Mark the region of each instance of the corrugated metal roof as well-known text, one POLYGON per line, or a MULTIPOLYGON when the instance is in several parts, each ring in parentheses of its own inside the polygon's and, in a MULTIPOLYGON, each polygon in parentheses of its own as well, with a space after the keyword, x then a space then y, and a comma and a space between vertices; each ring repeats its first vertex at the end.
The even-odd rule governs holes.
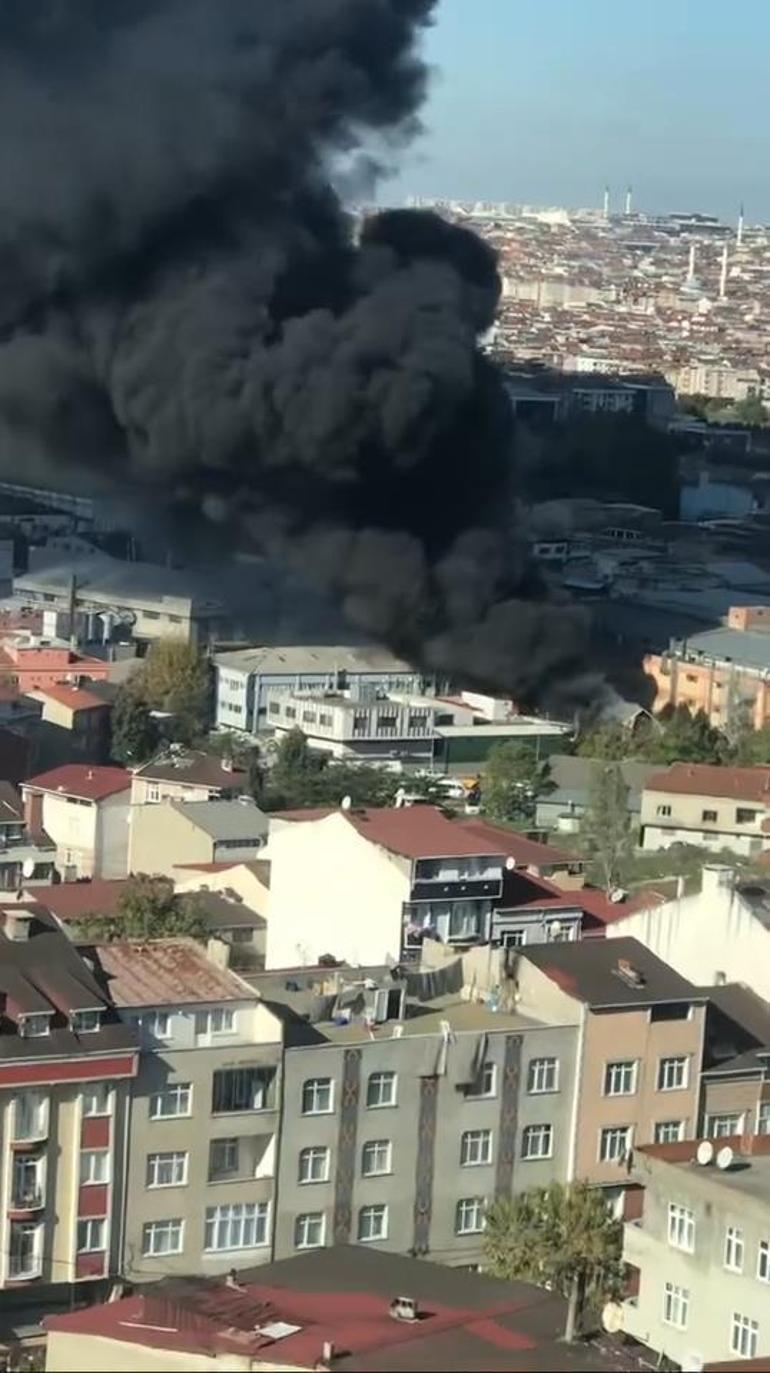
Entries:
POLYGON ((99 946, 96 951, 99 963, 108 980, 110 994, 117 1006, 126 1007, 188 1004, 248 1000, 254 994, 235 974, 218 966, 208 959, 204 950, 191 939, 166 939, 143 943, 123 941, 99 946))

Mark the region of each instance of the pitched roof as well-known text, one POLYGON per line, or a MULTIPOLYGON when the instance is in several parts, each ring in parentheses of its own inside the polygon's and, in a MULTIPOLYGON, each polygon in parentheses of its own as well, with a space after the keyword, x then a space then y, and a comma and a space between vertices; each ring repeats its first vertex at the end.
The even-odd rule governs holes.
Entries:
POLYGON ((480 838, 446 817, 437 807, 419 805, 388 808, 366 808, 340 812, 362 837, 394 853, 415 859, 437 857, 470 856, 504 856, 498 838, 480 838))
POLYGON ((529 838, 519 833, 494 824, 482 818, 469 817, 450 822, 458 827, 491 845, 490 851, 498 851, 513 858, 518 866, 565 866, 573 864, 584 865, 586 860, 579 855, 529 838))
POLYGON ((770 804, 770 767, 730 767, 679 762, 671 765, 667 770, 654 773, 647 779, 645 790, 675 794, 712 796, 754 801, 770 804))
POLYGON ((0 780, 0 824, 14 823, 19 824, 23 819, 23 808, 19 792, 11 782, 0 780))
POLYGON ((31 887, 28 894, 37 903, 43 906, 62 921, 77 920, 92 914, 102 916, 116 914, 121 896, 128 884, 129 879, 97 880, 31 887))
POLYGON ((132 777, 131 773, 123 768, 81 764, 68 764, 30 778, 23 783, 23 787, 47 793, 58 793, 92 801, 98 801, 130 788, 132 777))
POLYGON ((209 960, 204 950, 191 938, 178 938, 144 942, 120 941, 95 947, 94 955, 106 979, 110 994, 116 1005, 122 1007, 192 1004, 202 1002, 244 1001, 256 995, 233 973, 209 960))
POLYGON ((169 806, 215 841, 240 840, 245 844, 252 840, 257 844, 268 831, 269 818, 254 803, 236 800, 170 801, 169 806))
POLYGON ((684 978, 635 939, 626 937, 615 939, 592 939, 583 941, 526 946, 520 953, 520 957, 534 964, 566 993, 590 1005, 599 1007, 645 1005, 659 1001, 707 1002, 707 995, 684 978), (623 967, 630 967, 640 977, 638 982, 622 975, 623 967))
POLYGON ((223 760, 205 752, 191 751, 165 754, 136 769, 135 776, 148 780, 168 781, 186 785, 235 790, 247 782, 247 774, 242 768, 224 766, 223 760))
POLYGON ((36 700, 48 698, 75 711, 98 708, 109 709, 109 703, 84 687, 73 687, 58 683, 43 687, 39 687, 26 693, 36 700))

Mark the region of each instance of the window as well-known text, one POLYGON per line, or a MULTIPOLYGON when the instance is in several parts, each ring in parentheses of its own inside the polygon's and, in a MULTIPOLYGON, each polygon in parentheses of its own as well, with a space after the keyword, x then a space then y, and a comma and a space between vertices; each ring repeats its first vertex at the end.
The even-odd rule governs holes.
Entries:
POLYGON ((178 1219, 150 1221, 143 1226, 143 1239, 142 1252, 144 1256, 156 1256, 181 1253, 183 1244, 183 1221, 178 1219))
POLYGON ((728 1271, 739 1273, 743 1271, 744 1248, 743 1233, 741 1229, 733 1226, 728 1226, 725 1233, 724 1266, 728 1271))
POLYGON ((630 1095, 636 1093, 637 1064, 635 1060, 608 1063, 605 1068, 604 1083, 604 1094, 608 1096, 630 1095))
POLYGON ((474 1166, 492 1163, 492 1131, 487 1129, 466 1131, 462 1134, 461 1141, 460 1162, 462 1166, 474 1166))
POLYGON ((315 1213, 305 1213, 297 1216, 295 1224, 295 1247, 299 1249, 322 1247, 325 1241, 325 1215, 322 1211, 315 1213))
POLYGON ((701 819, 702 823, 716 823, 718 816, 716 811, 712 809, 704 809, 702 812, 701 819))
POLYGON ((750 824, 756 821, 759 812, 755 809, 738 807, 736 810, 736 824, 740 825, 745 824, 750 824))
POLYGON ((148 782, 146 786, 146 792, 145 794, 147 803, 157 803, 160 799, 160 787, 158 782, 148 782))
POLYGON ((369 1242, 386 1239, 388 1226, 388 1206, 383 1204, 376 1204, 362 1207, 359 1212, 358 1225, 358 1242, 369 1242))
POLYGON ((521 1155, 522 1159, 542 1159, 551 1157, 553 1149, 553 1127, 549 1124, 530 1125, 524 1129, 522 1135, 522 1146, 521 1155))
POLYGON ((109 1150, 88 1150, 82 1152, 80 1156, 80 1184, 108 1183, 109 1179, 109 1150))
POLYGON ((467 1086, 465 1092, 466 1097, 481 1098, 490 1098, 496 1096, 496 1064, 488 1062, 484 1062, 475 1081, 467 1086))
POLYGON ((100 1029, 102 1010, 92 1009, 72 1012, 70 1023, 71 1029, 77 1033, 90 1033, 98 1031, 100 1029))
POLYGON ((41 1269, 43 1226, 37 1223, 27 1222, 11 1222, 10 1227, 9 1260, 9 1277, 13 1279, 39 1276, 41 1269))
POLYGON ((111 1087, 106 1083, 95 1083, 90 1085, 84 1090, 82 1098, 82 1114, 87 1117, 102 1116, 107 1116, 111 1114, 111 1087))
POLYGON ((327 1182, 329 1175, 329 1168, 330 1152, 328 1147, 320 1146, 311 1146, 301 1150, 299 1157, 299 1183, 327 1182))
POLYGON ((392 1172, 392 1146, 390 1140, 375 1140, 364 1143, 362 1151, 362 1176, 374 1176, 388 1174, 392 1172))
POLYGON ((655 1143, 670 1143, 680 1141, 683 1137, 684 1121, 664 1121, 656 1123, 654 1137, 655 1143))
POLYGON ((147 1164, 147 1186, 151 1188, 168 1187, 184 1185, 187 1180, 187 1166, 188 1156, 185 1151, 179 1152, 162 1152, 148 1155, 147 1164))
POLYGON ((759 1104, 757 1115, 757 1134, 762 1135, 770 1135, 770 1101, 764 1101, 759 1104))
POLYGON ((455 1224, 455 1233, 459 1235, 477 1234, 483 1231, 485 1223, 485 1202, 482 1197, 460 1199, 456 1205, 455 1224))
POLYGON ((706 1134, 712 1138, 721 1138, 730 1137, 743 1133, 744 1114, 734 1114, 711 1115, 707 1118, 706 1127, 706 1134))
POLYGON ((662 817, 671 817, 671 806, 668 804, 661 804, 656 807, 656 815, 662 817))
POLYGON ((687 1328, 689 1308, 689 1291, 666 1281, 664 1289, 663 1323, 683 1330, 687 1328))
POLYGON ((368 1078, 366 1104, 368 1108, 390 1107, 396 1105, 396 1089, 397 1077, 395 1072, 374 1072, 368 1078))
POLYGON ((192 1089, 190 1083, 179 1083, 168 1086, 150 1097, 150 1119, 158 1119, 189 1116, 191 1112, 192 1089))
POLYGON ((218 1034, 229 1034, 235 1031, 235 1019, 234 1012, 230 1009, 219 1008, 205 1012, 195 1013, 195 1030, 196 1036, 206 1036, 218 1034))
POLYGON ((268 1087, 272 1077, 272 1072, 256 1067, 216 1070, 213 1075, 212 1113, 232 1113, 261 1110, 266 1109, 268 1087))
POLYGON ((37 1140, 46 1137, 48 1129, 48 1097, 42 1092, 34 1090, 27 1090, 20 1093, 15 1099, 14 1120, 14 1136, 16 1140, 37 1140))
POLYGON ((508 948, 524 947, 526 943, 526 930, 523 928, 516 928, 504 932, 502 936, 502 943, 503 947, 508 948))
POLYGON ((670 1246, 690 1253, 694 1252, 695 1244, 695 1217, 693 1212, 684 1206, 674 1203, 669 1203, 668 1210, 668 1242, 670 1246))
POLYGON ((207 1252, 260 1247, 268 1243, 269 1202, 244 1202, 227 1204, 207 1208, 205 1214, 205 1234, 204 1247, 207 1252))
POLYGON ((621 1162, 626 1159, 631 1150, 632 1140, 632 1126, 624 1127, 607 1127, 602 1129, 600 1135, 599 1158, 601 1162, 621 1162))
POLYGON ((686 1088, 688 1084, 688 1057, 681 1057, 661 1058, 659 1062, 657 1087, 659 1091, 677 1090, 686 1088))
POLYGON ((762 1281, 766 1282, 770 1282, 770 1240, 764 1240, 759 1242, 757 1261, 757 1278, 762 1281))
POLYGON ((558 1091, 558 1060, 554 1057, 532 1059, 528 1066, 527 1089, 530 1094, 540 1094, 558 1091))
POLYGON ((106 1245, 106 1220, 102 1218, 96 1219, 91 1218, 80 1220, 77 1227, 77 1253, 85 1253, 105 1250, 106 1245))
POLYGON ((47 1036, 50 1032, 50 1015, 46 1013, 34 1013, 21 1018, 19 1024, 19 1032, 22 1037, 40 1037, 47 1036))
POLYGON ((759 1327, 758 1322, 735 1312, 732 1317, 731 1338, 731 1352, 743 1358, 755 1358, 757 1353, 759 1327))
POLYGON ((330 1113, 333 1109, 333 1086, 331 1078, 314 1078, 304 1081, 302 1093, 302 1115, 330 1113))
POLYGON ((170 1035, 170 1024, 171 1018, 169 1012, 159 1011, 153 1011, 141 1017, 141 1025, 147 1034, 157 1039, 168 1039, 170 1035))

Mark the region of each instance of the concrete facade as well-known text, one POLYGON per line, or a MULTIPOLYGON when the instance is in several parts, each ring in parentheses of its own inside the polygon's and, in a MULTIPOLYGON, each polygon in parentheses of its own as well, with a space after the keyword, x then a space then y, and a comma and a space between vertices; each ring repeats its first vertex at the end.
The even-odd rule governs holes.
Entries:
POLYGON ((179 802, 167 800, 158 804, 131 805, 130 810, 128 872, 173 877, 179 865, 200 863, 249 861, 256 858, 267 838, 268 820, 252 803, 225 800, 212 803, 207 801, 179 802))
POLYGON ((675 764, 668 775, 659 772, 650 778, 643 792, 641 808, 642 847, 649 850, 663 849, 677 843, 685 843, 717 851, 724 849, 746 856, 754 856, 767 848, 770 837, 763 826, 770 815, 770 771, 766 768, 721 768, 713 766, 675 764))
POLYGON ((50 792, 32 798, 34 803, 40 801, 36 820, 56 845, 56 868, 64 880, 75 880, 87 878, 114 879, 125 877, 128 869, 129 823, 129 792, 128 788, 98 800, 88 800, 78 797, 50 792))

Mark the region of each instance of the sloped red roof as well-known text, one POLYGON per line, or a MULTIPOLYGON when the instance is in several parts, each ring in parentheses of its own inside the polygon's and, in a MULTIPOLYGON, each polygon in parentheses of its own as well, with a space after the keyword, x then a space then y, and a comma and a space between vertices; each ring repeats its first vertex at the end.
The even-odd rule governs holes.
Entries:
POLYGON ((644 790, 689 795, 701 795, 749 800, 770 804, 770 767, 728 767, 716 765, 682 763, 673 763, 668 769, 651 775, 646 782, 644 790))
POLYGON ((488 836, 479 837, 446 817, 437 807, 419 805, 388 808, 367 808, 340 812, 361 836, 395 853, 415 859, 461 856, 503 856, 503 850, 498 839, 492 839, 488 836))
POLYGON ((25 780, 23 787, 50 793, 59 793, 93 801, 101 800, 131 787, 132 774, 123 768, 81 764, 68 764, 25 780))
POLYGON ((200 945, 188 937, 145 942, 121 941, 99 946, 97 950, 98 959, 107 978, 112 999, 117 1007, 137 1007, 145 1005, 184 1004, 246 1000, 256 995, 232 972, 213 963, 200 945))
POLYGON ((44 906, 62 921, 76 920, 88 915, 111 916, 117 914, 119 899, 129 883, 127 879, 63 883, 29 888, 29 895, 38 903, 44 906))
POLYGON ((77 688, 58 683, 54 683, 43 687, 39 687, 27 693, 35 699, 47 697, 75 711, 98 708, 109 709, 109 703, 100 697, 84 688, 77 688))
POLYGON ((495 847, 495 851, 499 851, 508 856, 513 857, 518 866, 538 865, 547 866, 562 866, 585 863, 580 855, 529 838, 515 831, 493 824, 482 818, 468 817, 451 822, 495 847))

